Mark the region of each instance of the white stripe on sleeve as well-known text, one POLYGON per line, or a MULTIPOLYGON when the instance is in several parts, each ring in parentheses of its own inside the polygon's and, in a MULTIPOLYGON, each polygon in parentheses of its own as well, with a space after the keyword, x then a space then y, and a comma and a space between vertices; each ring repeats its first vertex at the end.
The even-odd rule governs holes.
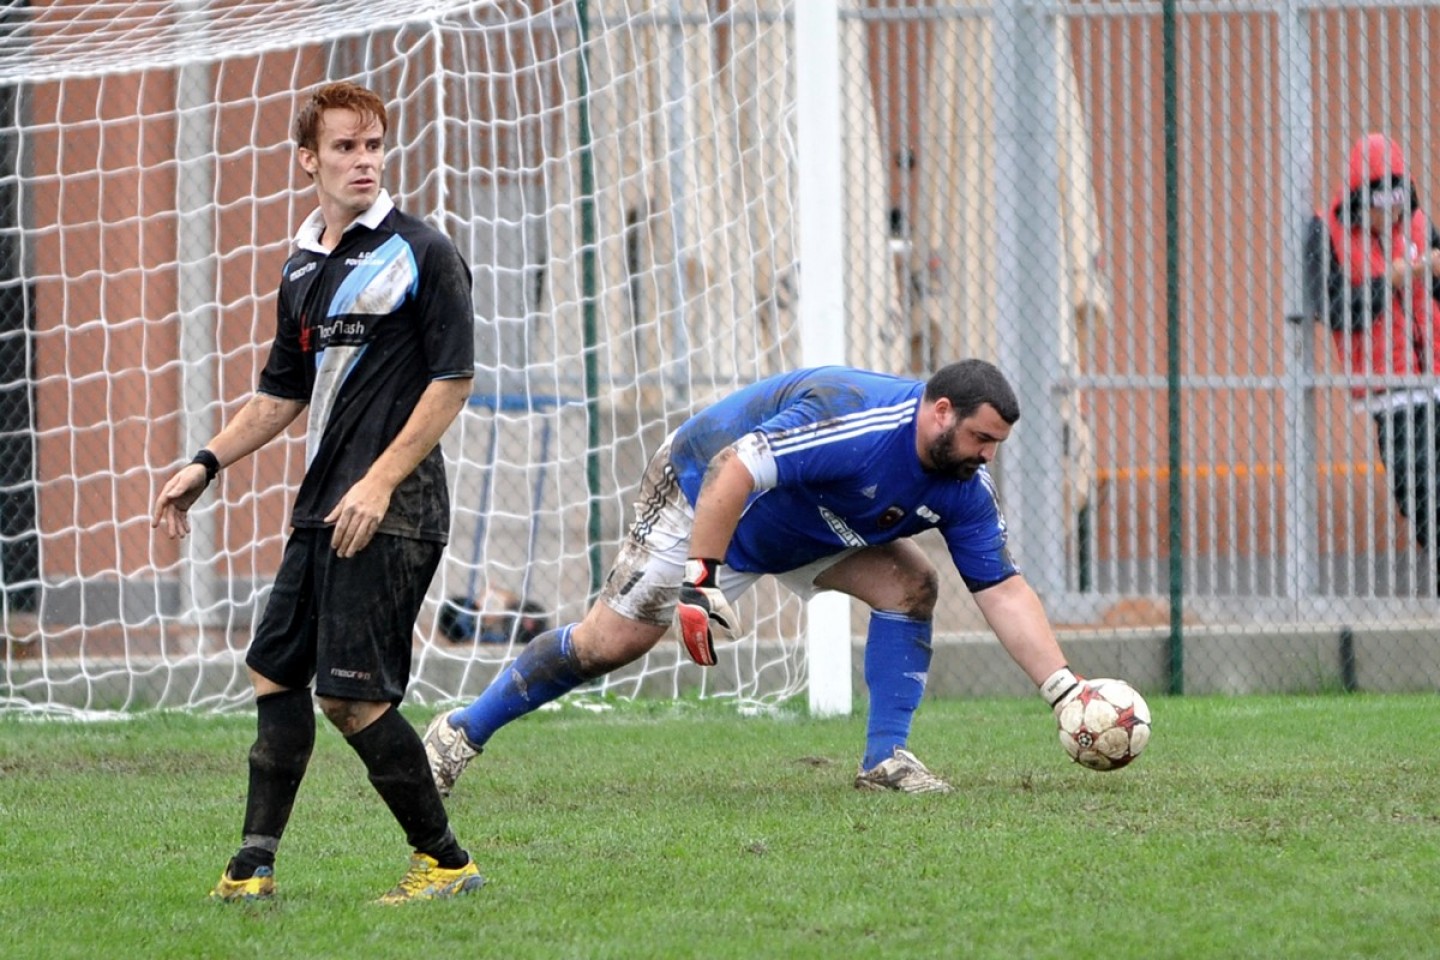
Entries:
POLYGON ((758 431, 749 433, 734 442, 733 446, 741 462, 749 471, 754 479, 754 490, 759 491, 773 489, 778 481, 778 471, 769 440, 758 431))

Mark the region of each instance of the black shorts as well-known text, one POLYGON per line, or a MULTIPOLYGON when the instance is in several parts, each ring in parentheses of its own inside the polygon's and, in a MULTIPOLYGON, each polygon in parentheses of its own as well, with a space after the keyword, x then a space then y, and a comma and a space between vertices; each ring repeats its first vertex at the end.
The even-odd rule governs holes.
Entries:
POLYGON ((316 695, 349 700, 399 703, 405 694, 410 674, 414 624, 443 553, 442 543, 378 534, 358 555, 341 560, 331 545, 332 529, 304 528, 294 530, 287 543, 268 603, 250 644, 245 664, 263 677, 288 688, 305 688, 314 678, 316 695))

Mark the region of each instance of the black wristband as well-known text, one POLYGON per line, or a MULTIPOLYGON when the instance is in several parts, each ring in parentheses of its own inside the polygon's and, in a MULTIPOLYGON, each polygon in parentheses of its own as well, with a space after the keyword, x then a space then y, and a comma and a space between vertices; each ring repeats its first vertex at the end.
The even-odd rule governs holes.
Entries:
POLYGON ((214 481, 221 468, 220 462, 214 453, 203 447, 193 457, 191 463, 203 465, 206 472, 207 484, 214 481))
POLYGON ((714 586, 718 568, 721 564, 721 560, 710 558, 689 558, 687 562, 686 576, 688 582, 694 585, 714 586), (699 565, 694 568, 690 565, 699 565))

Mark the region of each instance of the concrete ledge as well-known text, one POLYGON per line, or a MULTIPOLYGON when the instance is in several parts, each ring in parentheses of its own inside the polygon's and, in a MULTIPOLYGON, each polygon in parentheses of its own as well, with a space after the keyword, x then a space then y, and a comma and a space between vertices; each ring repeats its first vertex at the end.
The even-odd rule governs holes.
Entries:
MULTIPOLYGON (((1440 692, 1440 628, 1426 621, 1377 625, 1312 624, 1299 627, 1186 627, 1182 660, 1185 694, 1330 693, 1347 689, 1377 693, 1440 692)), ((0 708, 27 703, 90 710, 137 709, 200 703, 204 709, 234 708, 248 703, 249 687, 240 650, 205 656, 45 659, 6 658, 0 708)), ((651 656, 643 676, 638 664, 608 676, 605 689, 618 696, 738 696, 765 700, 804 687, 805 666, 785 657, 786 646, 772 641, 725 650, 718 665, 705 671, 686 660, 675 645, 662 643, 651 656)), ((1121 676, 1149 695, 1169 690, 1168 630, 1160 628, 1065 631, 1059 638, 1074 668, 1085 676, 1121 676)), ((928 694, 941 697, 1034 696, 1034 688, 989 632, 937 636, 928 694)), ((503 664, 504 649, 461 647, 418 652, 408 700, 425 704, 467 700, 480 693, 503 664)), ((863 699, 863 636, 852 640, 852 674, 857 700, 863 699)))
MULTIPOLYGON (((1185 694, 1310 693, 1349 690, 1383 693, 1440 691, 1440 625, 1416 621, 1368 625, 1318 624, 1271 626, 1186 626, 1180 655, 1185 694)), ((1074 669, 1088 677, 1121 676, 1144 692, 1169 689, 1169 630, 1158 628, 1076 630, 1063 632, 1059 639, 1074 669)), ((989 633, 937 637, 929 687, 937 695, 1032 694, 1032 688, 989 633)))

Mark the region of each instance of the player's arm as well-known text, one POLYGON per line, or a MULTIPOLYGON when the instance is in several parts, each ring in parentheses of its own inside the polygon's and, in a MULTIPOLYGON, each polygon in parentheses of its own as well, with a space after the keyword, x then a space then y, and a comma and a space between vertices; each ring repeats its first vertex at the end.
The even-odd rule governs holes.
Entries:
POLYGON ((1039 598, 1022 575, 1016 574, 1002 581, 975 591, 972 595, 983 616, 1005 650, 1037 686, 1042 697, 1056 711, 1077 694, 1084 682, 1070 670, 1039 598))
POLYGON ((325 518, 326 522, 335 524, 331 545, 341 558, 352 557, 370 543, 386 513, 394 490, 430 453, 467 402, 472 390, 472 377, 431 380, 404 426, 361 479, 350 488, 325 518))
POLYGON ((1037 686, 1066 663, 1040 599, 1021 575, 1017 574, 973 594, 976 603, 991 629, 1006 651, 1037 686))
POLYGON ((1429 248, 1424 259, 1430 272, 1430 289, 1432 298, 1440 299, 1440 229, 1432 224, 1429 233, 1429 248))
MULTIPOLYGON (((695 506, 688 560, 677 609, 683 643, 690 657, 699 665, 710 666, 716 662, 714 643, 717 634, 723 639, 731 636, 738 625, 738 619, 718 585, 718 572, 751 494, 756 486, 754 474, 735 444, 721 450, 708 465, 695 506)), ((746 442, 754 447, 756 440, 747 438, 746 442)))
POLYGON ((698 495, 694 515, 689 556, 723 559, 727 551, 748 499, 755 488, 754 478, 733 445, 724 448, 711 460, 698 495))
POLYGON ((215 473, 260 448, 286 429, 307 405, 302 401, 280 398, 256 392, 237 414, 206 446, 192 461, 171 477, 161 490, 155 501, 152 518, 152 527, 163 527, 171 540, 189 534, 188 511, 208 486, 215 473))
POLYGON ((467 402, 473 387, 474 347, 474 309, 471 293, 472 279, 468 267, 450 241, 433 232, 423 246, 420 289, 416 307, 430 380, 400 431, 360 480, 350 487, 324 520, 335 525, 331 543, 340 558, 352 557, 370 543, 387 512, 394 491, 430 453, 467 402))
POLYGON ((1353 333, 1365 330, 1372 319, 1383 315, 1392 292, 1387 279, 1382 275, 1360 283, 1351 283, 1340 263, 1337 252, 1326 234, 1318 249, 1322 250, 1326 261, 1324 280, 1325 287, 1324 300, 1326 322, 1332 331, 1353 333))

